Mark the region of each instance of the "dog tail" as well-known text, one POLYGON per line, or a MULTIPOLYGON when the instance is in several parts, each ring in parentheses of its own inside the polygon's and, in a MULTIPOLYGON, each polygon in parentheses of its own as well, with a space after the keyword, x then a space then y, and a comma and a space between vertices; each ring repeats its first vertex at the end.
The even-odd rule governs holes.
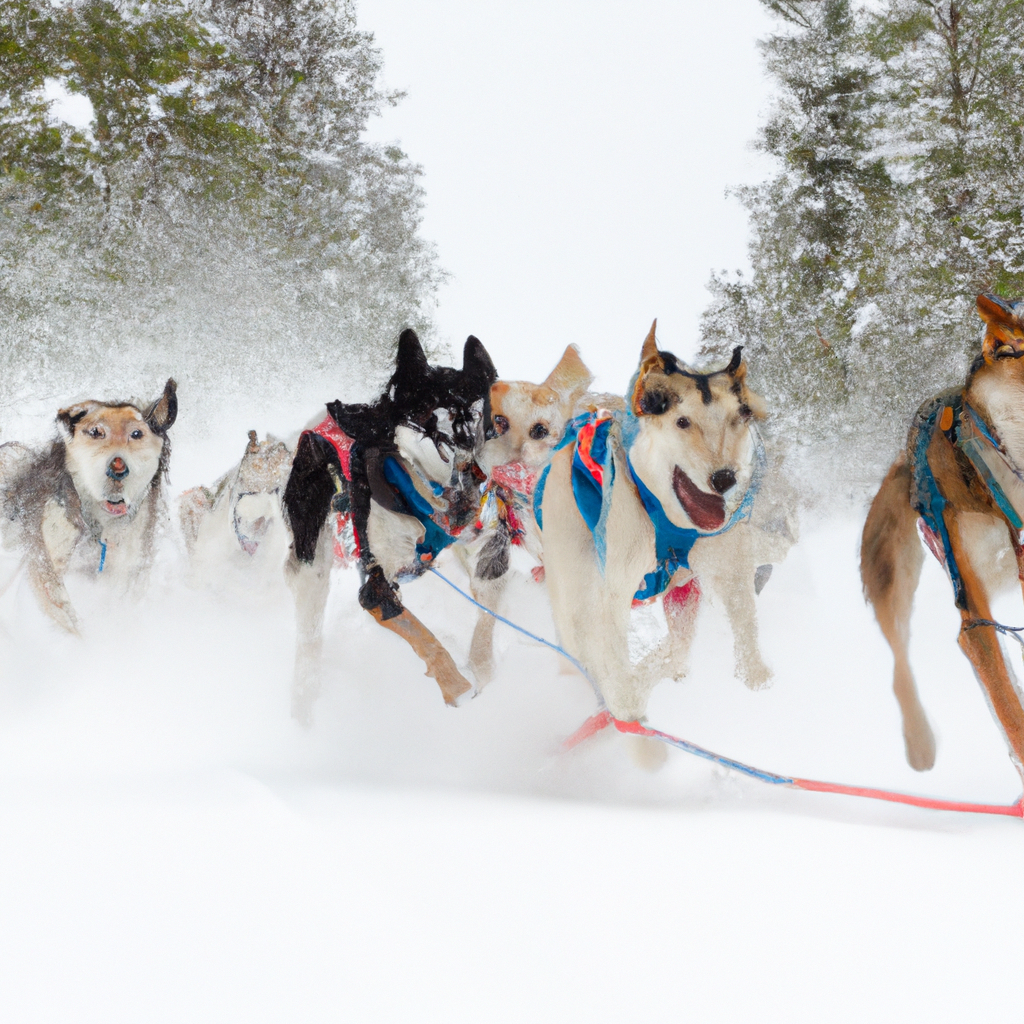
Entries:
POLYGON ((889 631, 909 622, 910 610, 923 562, 923 554, 916 527, 917 513, 911 503, 911 474, 905 453, 901 453, 890 469, 871 505, 862 535, 860 567, 865 598, 874 608, 877 618, 888 638, 889 631))

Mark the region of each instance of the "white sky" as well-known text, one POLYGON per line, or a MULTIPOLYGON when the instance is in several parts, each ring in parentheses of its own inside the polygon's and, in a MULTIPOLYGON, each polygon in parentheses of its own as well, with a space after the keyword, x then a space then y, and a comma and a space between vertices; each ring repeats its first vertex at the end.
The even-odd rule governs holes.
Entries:
POLYGON ((511 6, 470 0, 360 0, 360 25, 374 32, 385 56, 385 84, 408 92, 406 100, 372 125, 371 138, 396 141, 424 168, 427 203, 423 235, 437 243, 441 263, 453 276, 441 292, 437 317, 443 338, 457 348, 469 332, 483 339, 505 378, 542 379, 564 345, 576 342, 605 389, 623 391, 652 318, 658 316, 661 345, 680 354, 693 353, 710 270, 746 266, 747 223, 744 211, 725 189, 763 178, 771 165, 749 148, 769 96, 755 42, 772 24, 755 0, 718 0, 714 3, 592 0, 523 0, 511 6))

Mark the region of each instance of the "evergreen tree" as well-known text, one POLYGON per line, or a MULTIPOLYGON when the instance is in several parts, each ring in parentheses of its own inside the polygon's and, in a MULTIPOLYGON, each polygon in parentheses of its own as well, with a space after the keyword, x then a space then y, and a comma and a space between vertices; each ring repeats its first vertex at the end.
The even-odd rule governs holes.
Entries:
POLYGON ((781 169, 771 181, 739 193, 752 216, 751 278, 719 276, 712 279, 713 303, 703 318, 705 351, 719 353, 731 344, 744 343, 785 436, 864 453, 866 481, 893 452, 916 405, 932 391, 958 382, 978 342, 973 300, 980 289, 1016 296, 1024 293, 1021 173, 1024 112, 1021 78, 1024 25, 1021 0, 888 0, 882 6, 845 0, 763 0, 782 20, 784 30, 763 42, 767 68, 780 94, 757 145, 778 159, 781 169))
POLYGON ((0 337, 9 365, 38 381, 39 369, 54 388, 110 387, 110 351, 116 351, 127 372, 172 373, 185 381, 266 393, 336 370, 378 376, 402 325, 429 329, 428 309, 438 278, 433 253, 417 236, 421 205, 418 171, 399 150, 368 145, 362 138, 368 118, 395 98, 377 86, 381 62, 370 35, 356 30, 354 6, 344 0, 264 0, 157 0, 142 6, 111 0, 84 0, 37 7, 24 0, 0 0, 0 337), (43 93, 53 83, 90 99, 95 117, 87 130, 54 122, 43 93))

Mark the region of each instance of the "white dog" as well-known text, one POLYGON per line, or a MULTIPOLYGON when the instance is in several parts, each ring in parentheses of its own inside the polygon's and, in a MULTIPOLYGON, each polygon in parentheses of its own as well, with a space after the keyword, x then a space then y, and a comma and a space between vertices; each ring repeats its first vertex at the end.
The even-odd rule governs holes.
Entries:
POLYGON ((651 687, 663 676, 681 674, 695 621, 695 576, 724 598, 737 640, 738 672, 751 687, 764 686, 771 674, 759 655, 754 601, 758 539, 746 527, 765 457, 753 423, 764 415, 760 399, 746 386, 746 371, 739 348, 726 368, 709 372, 693 372, 670 353, 657 350, 653 325, 644 345, 625 415, 597 414, 575 424, 575 438, 556 453, 535 499, 542 532, 546 576, 556 624, 563 645, 586 669, 614 717, 628 721, 643 719, 651 687), (665 593, 669 635, 659 648, 634 663, 629 652, 630 615, 635 604, 665 593))

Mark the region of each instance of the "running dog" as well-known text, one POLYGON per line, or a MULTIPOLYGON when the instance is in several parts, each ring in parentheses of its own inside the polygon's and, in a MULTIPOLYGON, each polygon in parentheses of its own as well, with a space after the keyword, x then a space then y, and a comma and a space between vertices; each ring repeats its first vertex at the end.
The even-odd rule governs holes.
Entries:
POLYGON ((268 550, 276 530, 284 531, 281 497, 291 466, 292 451, 286 444, 269 436, 260 443, 256 431, 249 431, 249 440, 240 463, 209 487, 195 487, 182 494, 179 500, 179 518, 189 555, 194 558, 204 549, 236 552, 249 563, 261 549, 268 550))
POLYGON ((763 685, 769 674, 757 652, 754 567, 743 545, 740 525, 750 513, 763 465, 763 451, 753 423, 765 415, 761 401, 748 387, 740 347, 723 370, 696 372, 656 346, 655 322, 643 345, 639 369, 627 397, 625 414, 596 413, 577 420, 536 488, 535 507, 542 533, 546 577, 557 629, 564 648, 583 665, 611 714, 624 721, 643 720, 652 685, 685 657, 694 622, 697 592, 691 579, 696 570, 725 595, 742 661, 739 667, 749 686, 763 685), (669 636, 662 646, 633 663, 628 644, 631 607, 665 592, 669 636))
POLYGON ((300 436, 283 500, 293 540, 285 572, 296 596, 298 630, 292 714, 307 722, 318 691, 323 615, 329 589, 334 533, 326 528, 332 510, 351 516, 362 579, 358 601, 380 624, 404 638, 422 659, 450 706, 473 689, 435 636, 402 604, 398 584, 423 574, 437 555, 477 518, 482 473, 474 461, 474 449, 482 406, 497 375, 484 346, 472 335, 464 346, 462 370, 430 365, 414 331, 404 330, 399 340, 395 370, 382 395, 370 405, 328 404, 326 418, 300 436))
MULTIPOLYGON (((575 346, 569 345, 543 384, 499 380, 491 386, 485 411, 483 443, 478 446, 477 463, 487 475, 477 521, 454 549, 468 573, 473 598, 494 612, 499 612, 506 585, 512 545, 520 545, 542 564, 540 536, 532 510, 533 489, 540 474, 547 465, 571 418, 580 412, 592 377, 575 346)), ((469 663, 479 690, 493 677, 493 648, 494 616, 480 611, 470 647, 469 663)), ((535 579, 543 578, 543 565, 533 571, 535 579)))
POLYGON ((169 430, 177 416, 176 383, 169 379, 162 394, 153 403, 84 401, 59 411, 56 418, 60 436, 41 454, 15 444, 4 445, 0 465, 0 498, 5 528, 5 545, 23 551, 29 579, 42 609, 63 629, 77 634, 80 626, 63 581, 68 571, 77 570, 128 586, 143 581, 152 563, 157 525, 165 512, 162 489, 170 458, 169 430))
POLYGON ((1024 583, 1024 555, 1020 539, 1024 509, 1024 302, 1009 303, 993 295, 980 295, 976 307, 986 326, 982 350, 970 369, 964 386, 943 393, 922 404, 913 421, 905 450, 895 460, 870 507, 861 543, 861 573, 865 593, 894 657, 893 687, 901 710, 907 761, 918 772, 934 767, 935 740, 917 692, 908 654, 910 615, 924 557, 917 530, 949 574, 961 622, 958 644, 972 665, 1007 740, 1015 766, 1024 776, 1024 714, 1020 693, 1001 652, 989 602, 993 594, 1016 579, 1024 583))

